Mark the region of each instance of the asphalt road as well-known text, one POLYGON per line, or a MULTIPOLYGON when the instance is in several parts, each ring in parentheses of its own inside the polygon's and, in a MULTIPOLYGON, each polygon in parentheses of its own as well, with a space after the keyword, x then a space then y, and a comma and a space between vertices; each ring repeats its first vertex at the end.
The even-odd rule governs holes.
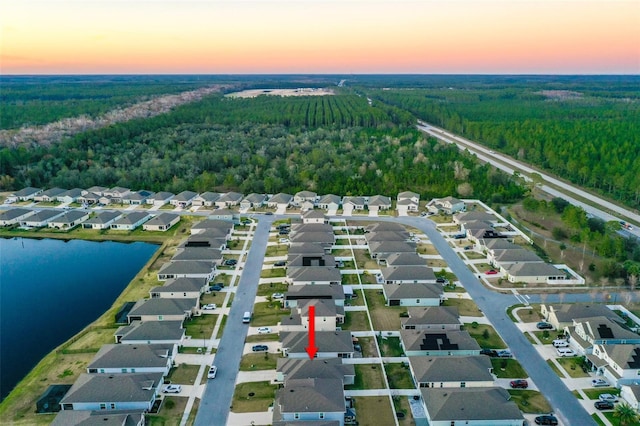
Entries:
POLYGON ((198 409, 195 421, 195 426, 226 426, 232 401, 237 374, 249 325, 242 323, 243 312, 252 311, 256 295, 264 257, 266 250, 270 227, 274 220, 274 216, 266 216, 260 215, 246 262, 242 265, 243 269, 222 337, 215 355, 214 362, 218 369, 215 379, 209 379, 198 409))
MULTIPOLYGON (((516 171, 520 173, 538 173, 545 181, 563 189, 561 191, 544 184, 538 185, 538 188, 554 196, 563 198, 575 205, 582 207, 585 211, 606 221, 619 221, 620 218, 612 215, 608 211, 615 212, 626 220, 630 219, 636 223, 640 223, 640 215, 629 209, 614 204, 602 198, 587 192, 575 186, 559 180, 543 172, 534 169, 501 153, 496 153, 481 145, 421 121, 418 129, 446 142, 456 144, 461 148, 465 148, 476 154, 478 158, 510 174, 516 171), (573 194, 597 204, 600 208, 595 207, 574 198, 568 194, 573 194)), ((623 230, 628 234, 640 237, 640 229, 635 227, 631 231, 623 230)), ((526 180, 530 179, 523 175, 526 180)))

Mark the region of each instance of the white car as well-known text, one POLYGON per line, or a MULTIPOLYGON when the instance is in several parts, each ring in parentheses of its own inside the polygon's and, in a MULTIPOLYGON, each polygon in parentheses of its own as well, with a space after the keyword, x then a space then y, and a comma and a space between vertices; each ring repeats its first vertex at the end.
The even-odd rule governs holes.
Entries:
POLYGON ((289 242, 289 239, 285 238, 280 238, 279 241, 279 243, 286 244, 290 243, 289 242))
POLYGON ((271 333, 271 329, 268 327, 259 327, 257 330, 258 334, 267 334, 271 333))
POLYGON ((591 384, 595 387, 604 387, 609 386, 609 383, 606 381, 602 379, 596 378, 597 379, 592 379, 591 384))
POLYGON ((205 310, 214 310, 218 307, 217 306, 216 304, 205 304, 202 309, 205 310))
POLYGON ((609 401, 614 402, 614 403, 618 401, 617 396, 609 393, 604 393, 599 395, 599 400, 604 401, 609 401))
POLYGON ((273 293, 272 295, 272 299, 276 300, 285 298, 283 293, 273 293))
POLYGON ((217 371, 217 367, 215 366, 211 366, 209 370, 207 375, 208 379, 214 379, 216 376, 217 371))
POLYGON ((182 389, 181 385, 175 385, 171 384, 164 387, 163 390, 164 393, 180 393, 182 389))

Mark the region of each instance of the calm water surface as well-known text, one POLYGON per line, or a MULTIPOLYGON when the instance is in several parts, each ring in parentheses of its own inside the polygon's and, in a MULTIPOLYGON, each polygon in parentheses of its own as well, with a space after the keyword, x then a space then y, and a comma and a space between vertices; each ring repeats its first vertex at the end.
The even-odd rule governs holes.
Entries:
POLYGON ((103 314, 153 254, 159 246, 146 243, 89 242, 77 240, 67 241, 47 239, 40 240, 19 238, 0 239, 0 396, 3 400, 15 385, 47 354, 103 314))

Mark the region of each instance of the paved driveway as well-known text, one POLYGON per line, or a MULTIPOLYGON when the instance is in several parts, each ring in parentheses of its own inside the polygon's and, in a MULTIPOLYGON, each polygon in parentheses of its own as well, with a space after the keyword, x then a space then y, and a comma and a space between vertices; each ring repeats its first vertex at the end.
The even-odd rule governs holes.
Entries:
POLYGON ((244 347, 244 341, 250 325, 242 323, 242 316, 245 311, 252 311, 267 243, 269 230, 274 220, 274 216, 261 216, 256 229, 249 254, 246 260, 225 328, 224 333, 220 341, 214 362, 218 369, 216 378, 209 380, 202 398, 194 423, 199 426, 226 425, 232 400, 240 362, 244 347))

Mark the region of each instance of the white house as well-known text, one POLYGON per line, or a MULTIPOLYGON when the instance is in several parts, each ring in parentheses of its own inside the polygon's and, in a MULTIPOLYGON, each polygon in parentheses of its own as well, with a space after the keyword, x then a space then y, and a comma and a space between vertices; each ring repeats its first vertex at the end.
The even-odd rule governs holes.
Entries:
POLYGON ((618 388, 622 385, 640 384, 640 344, 621 344, 605 345, 599 344, 593 346, 593 353, 586 356, 588 360, 596 369, 598 373, 603 375, 611 384, 618 388))
MULTIPOLYGON (((318 331, 316 334, 317 358, 352 358, 354 353, 353 340, 350 331, 318 331)), ((282 345, 282 352, 285 357, 296 358, 304 358, 308 359, 308 354, 305 349, 308 345, 308 332, 302 331, 297 332, 281 332, 279 338, 282 345)))
POLYGON ((461 330, 400 330, 400 336, 401 344, 405 352, 406 356, 449 356, 454 355, 459 356, 480 355, 480 347, 475 339, 472 338, 467 331, 461 330))
POLYGON ((159 270, 157 275, 159 281, 164 281, 169 279, 186 278, 206 279, 208 282, 212 280, 215 275, 216 268, 214 262, 200 261, 178 261, 165 263, 159 270))
POLYGON ((375 212, 380 211, 392 209, 391 208, 392 205, 390 197, 379 195, 375 195, 369 198, 368 207, 369 211, 373 211, 375 212))
POLYGON ((640 413, 640 384, 636 384, 632 385, 622 385, 620 395, 621 398, 625 401, 633 408, 640 413))
POLYGON ((62 215, 57 217, 48 222, 48 227, 51 228, 65 230, 69 230, 79 225, 88 219, 90 215, 90 212, 83 210, 71 210, 66 212, 62 215))
POLYGON ((148 231, 159 231, 163 232, 168 230, 180 221, 180 215, 169 213, 162 213, 157 216, 151 219, 147 222, 143 224, 143 230, 148 231))
POLYGON ((146 201, 146 204, 152 205, 156 207, 160 207, 164 205, 169 203, 171 199, 175 196, 173 193, 167 192, 158 192, 148 197, 146 201))
POLYGON ((199 300, 191 298, 154 298, 141 300, 137 301, 126 316, 130 325, 133 321, 180 321, 191 317, 199 307, 199 300))
POLYGON ((309 203, 313 206, 316 204, 318 197, 317 193, 310 191, 300 191, 293 195, 293 205, 300 208, 305 201, 309 203))
POLYGON ((20 223, 23 220, 36 213, 34 210, 25 209, 21 208, 14 208, 9 210, 0 211, 0 226, 7 226, 20 223))
POLYGON ((274 411, 274 425, 299 423, 304 424, 311 422, 315 425, 327 424, 328 425, 343 426, 346 410, 343 380, 332 378, 305 378, 303 379, 290 379, 286 380, 283 388, 277 391, 275 403, 278 409, 274 411))
POLYGON ((169 202, 173 206, 181 208, 185 208, 191 205, 193 201, 198 195, 198 194, 192 191, 183 191, 173 197, 169 202))
POLYGON ((152 218, 151 214, 144 212, 137 212, 133 211, 135 212, 128 213, 111 223, 110 228, 114 230, 126 230, 130 231, 135 229, 144 223, 152 218))
POLYGON ((330 210, 339 210, 341 203, 341 197, 333 194, 328 194, 319 198, 318 205, 319 209, 330 210))
POLYGON ((165 377, 169 372, 177 352, 177 344, 148 344, 138 345, 104 344, 99 350, 87 367, 87 373, 92 374, 111 374, 134 373, 162 373, 165 377))
POLYGON ((185 338, 185 330, 182 325, 184 320, 170 321, 165 320, 159 321, 132 321, 131 324, 118 328, 114 335, 116 343, 137 345, 144 344, 181 344, 185 338))
POLYGON ((203 279, 189 278, 180 278, 176 279, 168 280, 165 285, 153 287, 150 291, 150 298, 184 298, 197 299, 205 292, 208 286, 208 281, 203 279))
POLYGON ((431 284, 419 283, 417 284, 392 284, 383 286, 383 290, 385 297, 388 306, 409 306, 413 307, 440 306, 444 299, 443 287, 439 284, 431 284))
MULTIPOLYGON (((328 219, 322 211, 314 210, 309 210, 302 213, 301 216, 303 224, 328 224, 328 219)), ((332 233, 332 228, 331 231, 332 233)))
POLYGON ((50 221, 58 217, 58 216, 62 216, 65 212, 64 210, 42 210, 35 213, 24 218, 20 221, 20 225, 26 227, 43 227, 47 226, 50 221))
POLYGON ((284 193, 279 193, 272 196, 267 202, 267 206, 270 208, 277 208, 286 209, 292 204, 293 200, 293 195, 284 193))
POLYGON ((104 229, 109 229, 112 223, 119 218, 122 217, 123 213, 116 211, 102 211, 95 216, 86 220, 82 224, 83 228, 88 229, 95 229, 99 230, 104 229))
POLYGON ((494 378, 492 374, 492 363, 489 357, 482 355, 477 355, 473 356, 436 356, 432 357, 422 356, 413 356, 408 358, 411 374, 417 388, 450 388, 473 387, 489 387, 494 385, 494 378))

